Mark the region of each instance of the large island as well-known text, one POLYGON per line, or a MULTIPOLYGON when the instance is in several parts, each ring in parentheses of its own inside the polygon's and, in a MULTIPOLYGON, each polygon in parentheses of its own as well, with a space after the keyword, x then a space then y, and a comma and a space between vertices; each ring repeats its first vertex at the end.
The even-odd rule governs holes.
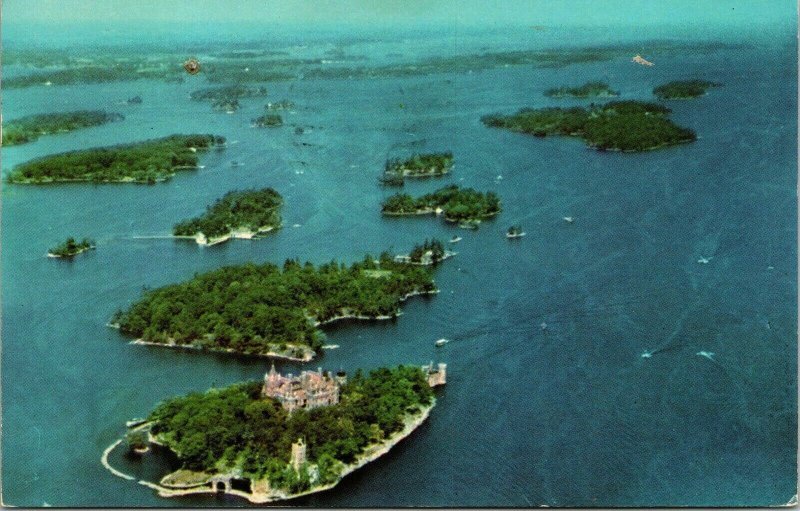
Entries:
MULTIPOLYGON (((383 455, 425 421, 435 404, 432 387, 446 384, 446 365, 421 367, 403 366, 375 369, 365 376, 359 371, 350 379, 342 372, 305 371, 298 376, 278 374, 273 367, 261 380, 172 399, 161 404, 145 419, 131 428, 126 436, 129 452, 139 456, 147 455, 152 444, 168 448, 178 459, 182 468, 165 476, 158 482, 139 481, 166 497, 194 494, 226 493, 243 497, 256 504, 289 499, 333 488, 346 475, 383 455)), ((107 454, 123 441, 117 441, 103 456, 103 464, 116 475, 128 479, 132 477, 112 469, 107 454)))
POLYGON ((524 108, 511 115, 487 115, 481 119, 486 126, 502 128, 541 137, 552 135, 574 136, 584 139, 589 146, 598 150, 633 152, 651 150, 694 141, 697 137, 694 131, 677 125, 667 117, 671 110, 663 105, 653 103, 636 101, 614 101, 601 105, 594 105, 587 109, 579 107, 567 108, 546 108, 536 109, 524 108))
POLYGON ((396 262, 390 254, 384 252, 377 261, 370 255, 348 267, 335 261, 315 267, 312 263, 301 264, 295 260, 287 260, 282 268, 270 263, 260 265, 250 264, 222 268, 196 276, 185 282, 146 291, 143 297, 126 311, 119 311, 110 322, 125 334, 136 337, 135 343, 171 347, 284 358, 301 361, 311 360, 322 347, 323 335, 318 326, 342 319, 390 319, 398 316, 401 302, 412 296, 437 293, 431 271, 421 266, 396 262))
POLYGON ((409 216, 414 215, 443 214, 446 221, 474 225, 483 220, 497 215, 501 210, 499 197, 493 192, 479 192, 471 188, 461 188, 456 185, 451 185, 414 199, 410 194, 398 193, 389 197, 383 202, 381 210, 384 215, 391 216, 409 216))
POLYGON ((26 143, 37 140, 40 136, 58 133, 64 133, 84 128, 102 125, 111 122, 124 120, 124 116, 117 113, 107 113, 101 110, 81 110, 72 112, 60 113, 37 114, 22 117, 3 123, 2 136, 2 146, 8 146, 26 143))
POLYGON ((225 141, 224 137, 212 135, 173 135, 168 137, 129 144, 79 150, 46 156, 17 165, 7 177, 8 183, 25 184, 40 184, 66 182, 120 183, 142 183, 151 184, 169 179, 179 170, 198 168, 198 151, 223 145, 225 141))
POLYGON ((281 222, 280 211, 284 199, 272 187, 259 190, 230 191, 208 208, 204 214, 198 217, 183 221, 175 225, 173 232, 175 236, 192 238, 200 245, 211 245, 224 242, 232 238, 250 239, 280 227, 281 222))

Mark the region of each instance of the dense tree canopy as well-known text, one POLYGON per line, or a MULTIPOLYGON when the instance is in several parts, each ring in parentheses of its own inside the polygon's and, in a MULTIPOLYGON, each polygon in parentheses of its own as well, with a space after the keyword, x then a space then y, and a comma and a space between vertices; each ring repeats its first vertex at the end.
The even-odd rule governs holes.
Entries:
POLYGON ((278 228, 281 222, 280 209, 283 203, 282 197, 272 187, 259 190, 230 191, 208 208, 204 215, 177 223, 173 231, 176 236, 191 236, 201 233, 209 238, 224 236, 234 230, 247 230, 254 233, 263 228, 278 228))
POLYGON ((479 192, 471 188, 461 188, 456 185, 451 185, 417 198, 403 193, 399 193, 387 198, 382 205, 382 213, 393 215, 410 215, 422 212, 432 212, 437 208, 441 208, 447 220, 455 221, 478 220, 493 216, 501 211, 499 197, 493 192, 479 192))
POLYGON ((86 237, 78 243, 73 237, 69 237, 62 243, 48 250, 48 253, 57 257, 71 257, 94 247, 94 242, 86 237))
POLYGON ((275 400, 261 396, 261 382, 252 382, 171 399, 159 405, 147 419, 153 422, 150 432, 176 453, 184 469, 212 472, 240 468, 245 475, 254 479, 269 478, 271 485, 295 492, 308 488, 308 475, 304 469, 299 475, 288 465, 291 444, 301 438, 306 442, 308 463, 317 465, 320 473, 319 484, 336 481, 341 464, 351 462, 370 444, 380 441, 401 429, 406 416, 431 403, 432 391, 422 370, 413 366, 373 369, 366 378, 359 371, 341 388, 339 404, 310 410, 296 410, 290 414, 275 400))
POLYGON ((709 88, 721 86, 719 83, 703 80, 688 80, 682 81, 672 81, 662 85, 658 86, 653 89, 653 94, 660 99, 664 100, 673 99, 689 99, 705 95, 709 88))
POLYGON ((117 113, 107 113, 101 110, 81 110, 72 112, 40 114, 26 116, 3 123, 2 145, 6 146, 26 143, 36 140, 39 136, 63 132, 67 132, 88 127, 101 125, 110 122, 123 120, 124 116, 117 113))
POLYGON ((186 282, 147 291, 142 298, 125 312, 120 311, 113 321, 119 324, 123 333, 139 337, 149 342, 164 343, 172 342, 203 348, 229 349, 246 354, 265 354, 278 347, 289 345, 309 346, 317 350, 321 345, 321 336, 313 321, 324 322, 345 313, 371 317, 397 315, 401 301, 408 294, 418 292, 433 292, 435 288, 430 271, 417 266, 395 262, 387 252, 377 261, 371 255, 348 267, 333 261, 315 268, 311 263, 302 264, 294 260, 287 260, 282 268, 272 264, 233 266, 198 275, 186 282))
POLYGON ((483 116, 482 120, 487 126, 503 128, 536 136, 559 135, 576 136, 584 139, 590 146, 599 150, 641 151, 697 140, 695 132, 674 124, 666 115, 671 111, 662 105, 647 102, 633 101, 612 101, 603 105, 591 105, 588 110, 580 107, 564 108, 521 109, 518 113, 506 116, 500 115, 483 116))
POLYGON ((172 176, 176 170, 196 167, 198 160, 196 152, 225 142, 224 137, 209 135, 173 135, 168 137, 140 142, 106 147, 86 149, 45 156, 16 166, 7 178, 10 183, 40 183, 82 181, 88 181, 97 183, 120 182, 151 183, 165 180, 172 176))

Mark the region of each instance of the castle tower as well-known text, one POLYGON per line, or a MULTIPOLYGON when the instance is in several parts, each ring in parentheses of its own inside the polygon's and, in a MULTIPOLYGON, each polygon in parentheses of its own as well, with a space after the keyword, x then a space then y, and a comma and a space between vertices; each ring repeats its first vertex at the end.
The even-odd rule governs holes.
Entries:
POLYGON ((291 445, 291 452, 290 465, 298 472, 302 466, 306 461, 306 445, 301 437, 297 441, 291 445))

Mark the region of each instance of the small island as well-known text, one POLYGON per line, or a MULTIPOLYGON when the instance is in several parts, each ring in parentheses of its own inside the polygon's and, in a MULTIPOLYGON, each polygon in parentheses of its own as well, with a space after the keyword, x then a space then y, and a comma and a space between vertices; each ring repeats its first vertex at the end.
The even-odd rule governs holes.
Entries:
POLYGON ((46 156, 17 165, 7 177, 8 183, 21 184, 38 184, 72 182, 112 183, 130 183, 151 184, 168 180, 179 170, 198 168, 198 151, 224 145, 226 138, 213 135, 173 135, 168 137, 129 144, 79 150, 46 156))
POLYGON ((516 225, 509 227, 506 233, 506 237, 510 239, 520 238, 525 236, 526 234, 520 225, 516 225))
POLYGON ((235 99, 266 96, 268 92, 266 87, 249 87, 242 85, 229 85, 231 86, 214 87, 206 88, 195 91, 190 94, 191 99, 197 101, 209 101, 235 99))
POLYGON ((212 245, 224 242, 232 238, 245 239, 253 239, 259 235, 280 227, 281 221, 280 212, 283 202, 282 196, 271 187, 259 190, 233 191, 227 193, 208 208, 204 214, 198 217, 180 222, 174 226, 173 232, 176 237, 193 238, 199 245, 212 245))
POLYGON ((620 95, 619 91, 613 90, 607 83, 599 81, 588 82, 581 86, 577 87, 570 87, 564 86, 556 88, 547 89, 544 93, 545 96, 557 98, 571 97, 578 98, 601 97, 616 97, 620 95))
POLYGON ((400 367, 374 369, 365 375, 359 370, 351 377, 343 372, 304 371, 297 376, 280 374, 272 367, 262 381, 253 381, 171 399, 159 404, 142 423, 137 421, 129 430, 124 440, 119 440, 104 452, 101 462, 115 475, 127 479, 133 478, 116 470, 107 462, 110 451, 124 442, 130 452, 141 458, 149 453, 151 445, 169 449, 177 459, 181 467, 156 482, 140 481, 163 497, 224 493, 241 497, 253 503, 275 502, 328 490, 334 487, 348 474, 381 457, 423 423, 435 406, 434 387, 446 384, 446 364, 400 367))
POLYGON ((386 162, 382 179, 383 183, 390 186, 403 186, 405 177, 419 178, 422 177, 438 177, 449 173, 453 165, 453 155, 450 151, 441 153, 415 154, 406 159, 395 158, 386 162))
POLYGON ((445 249, 444 245, 440 240, 436 239, 430 240, 426 239, 423 244, 419 244, 415 245, 411 252, 406 255, 399 255, 395 256, 395 261, 400 262, 424 266, 428 266, 435 265, 444 260, 457 254, 456 253, 445 249))
POLYGON ((704 80, 690 80, 682 81, 674 81, 658 86, 653 89, 653 93, 658 99, 665 100, 671 100, 690 99, 706 95, 709 88, 721 86, 723 84, 704 80))
POLYGON ((324 336, 318 327, 345 319, 382 320, 396 318, 400 313, 400 304, 412 296, 438 293, 429 268, 397 262, 385 251, 377 260, 370 255, 348 267, 335 261, 318 266, 289 259, 280 267, 273 264, 231 266, 197 275, 185 282, 146 291, 141 299, 125 311, 118 311, 109 323, 124 334, 135 337, 138 344, 282 358, 299 361, 310 361, 323 345, 324 336))
POLYGON ((592 148, 603 151, 637 152, 651 150, 691 142, 697 139, 695 131, 676 125, 667 116, 672 110, 660 104, 636 101, 614 101, 601 105, 593 105, 588 109, 579 107, 567 108, 546 108, 536 109, 524 108, 512 115, 487 115, 480 120, 489 127, 498 127, 539 137, 554 135, 572 136, 582 138, 592 148))
POLYGON ((48 250, 48 257, 57 258, 71 258, 81 253, 95 248, 95 244, 92 240, 85 238, 78 243, 73 237, 69 237, 62 243, 48 250))
POLYGON ((383 202, 381 210, 384 215, 395 216, 425 215, 430 214, 443 215, 446 221, 462 224, 477 225, 480 221, 497 215, 501 210, 499 197, 493 192, 479 192, 471 188, 461 188, 457 185, 451 185, 417 198, 403 193, 398 193, 388 198, 383 202))
POLYGON ((84 128, 102 125, 107 123, 124 120, 124 116, 117 113, 107 113, 101 110, 82 110, 70 112, 30 115, 3 123, 2 138, 2 146, 8 146, 22 144, 37 140, 40 136, 58 133, 65 133, 84 128))
POLYGON ((256 118, 251 121, 251 126, 259 128, 264 128, 279 127, 283 125, 283 120, 281 115, 275 114, 265 114, 256 118))
POLYGON ((273 103, 271 101, 265 105, 265 111, 275 111, 292 110, 295 108, 295 104, 291 101, 287 99, 283 99, 273 103))

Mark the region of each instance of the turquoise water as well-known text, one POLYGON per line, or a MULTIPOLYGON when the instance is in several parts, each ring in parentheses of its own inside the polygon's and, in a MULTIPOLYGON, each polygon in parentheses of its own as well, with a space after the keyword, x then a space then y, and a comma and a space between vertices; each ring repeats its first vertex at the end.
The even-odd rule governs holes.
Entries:
MULTIPOLYGON (((647 69, 622 59, 555 69, 509 68, 467 74, 359 81, 308 81, 269 84, 269 100, 289 98, 299 106, 286 121, 316 128, 299 137, 289 128, 256 131, 248 126, 265 101, 248 99, 234 116, 212 112, 208 104, 188 101, 189 92, 203 86, 202 75, 179 85, 149 82, 33 88, 3 92, 4 118, 39 112, 99 107, 125 114, 127 120, 2 150, 2 171, 30 158, 66 150, 190 132, 221 134, 231 142, 226 150, 202 155, 203 169, 155 186, 114 185, 4 186, 2 191, 3 353, 3 475, 5 503, 22 506, 191 506, 244 505, 244 501, 219 497, 162 500, 145 487, 111 476, 98 462, 103 449, 123 433, 125 420, 142 416, 167 397, 262 376, 267 362, 136 346, 105 325, 114 311, 135 301, 143 289, 186 279, 196 272, 248 261, 360 259, 365 252, 404 251, 425 237, 463 236, 456 256, 435 272, 440 295, 408 301, 399 320, 382 323, 351 322, 327 329, 329 341, 342 347, 324 354, 319 365, 348 370, 437 359, 449 363, 449 380, 429 421, 384 458, 347 478, 334 490, 295 503, 314 506, 759 505, 786 503, 796 492, 797 365, 796 41, 792 31, 774 30, 755 34, 721 33, 726 42, 748 41, 748 49, 669 55, 647 69), (654 84, 695 76, 725 84, 696 101, 670 103, 675 121, 695 129, 701 138, 693 144, 644 154, 606 154, 587 150, 580 141, 560 138, 538 139, 483 127, 480 115, 522 107, 583 103, 543 97, 543 89, 605 78, 627 98, 649 99, 654 84), (453 174, 438 181, 408 182, 405 190, 419 194, 453 182, 499 193, 504 213, 475 231, 461 231, 432 218, 384 219, 377 212, 385 191, 376 184, 386 156, 452 149, 457 161, 453 174), (234 241, 211 249, 167 239, 134 239, 168 234, 175 221, 195 215, 229 189, 272 186, 285 196, 284 229, 260 241, 234 241), (96 238, 99 248, 70 262, 45 258, 46 250, 69 234, 96 238), (511 243, 502 236, 508 225, 522 223, 529 236, 511 243), (141 94, 142 106, 119 106, 118 101, 141 94), (454 340, 444 348, 433 347, 440 336, 454 340), (701 350, 715 353, 714 361, 695 355, 701 350)), ((575 30, 533 35, 528 31, 413 37, 406 35, 356 43, 346 51, 378 60, 395 51, 409 56, 593 42, 599 44, 646 39, 652 32, 575 30)), ((114 464, 138 471, 118 456, 114 464)))

